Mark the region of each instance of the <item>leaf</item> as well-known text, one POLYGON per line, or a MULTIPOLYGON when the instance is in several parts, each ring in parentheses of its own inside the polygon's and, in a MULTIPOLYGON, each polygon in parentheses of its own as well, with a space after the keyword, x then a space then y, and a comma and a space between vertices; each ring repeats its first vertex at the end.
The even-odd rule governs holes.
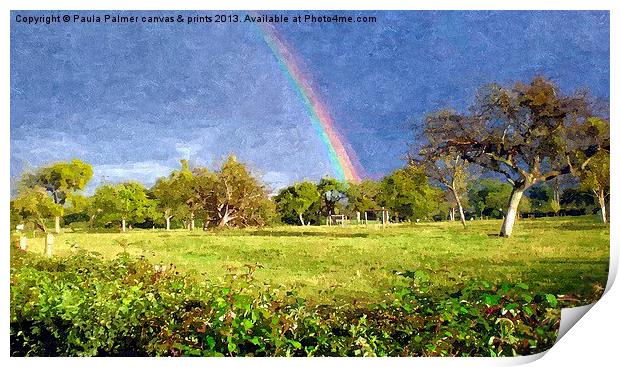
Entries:
POLYGON ((242 324, 246 331, 247 330, 251 329, 254 325, 254 323, 249 319, 244 319, 242 323, 242 324))
POLYGON ((289 341, 293 347, 297 348, 295 349, 300 349, 302 346, 303 345, 299 342, 295 340, 289 340, 289 341))
POLYGON ((552 294, 547 294, 546 297, 547 302, 553 307, 556 307, 558 303, 557 298, 552 294))

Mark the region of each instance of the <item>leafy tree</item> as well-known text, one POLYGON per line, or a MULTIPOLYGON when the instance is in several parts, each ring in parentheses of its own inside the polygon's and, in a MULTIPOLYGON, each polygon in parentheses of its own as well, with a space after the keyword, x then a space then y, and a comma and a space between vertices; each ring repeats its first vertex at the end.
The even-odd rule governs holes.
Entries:
MULTIPOLYGON (((421 149, 417 156, 410 154, 408 156, 409 164, 418 165, 423 168, 427 176, 438 183, 449 191, 459 212, 461 224, 466 227, 465 217, 462 200, 467 192, 467 182, 469 179, 468 166, 468 162, 461 158, 461 154, 455 149, 449 149, 441 150, 436 147, 441 143, 433 140, 434 136, 430 133, 428 137, 429 144, 421 149)), ((427 118, 434 119, 433 115, 427 118)))
POLYGON ((580 187, 569 187, 563 191, 560 197, 560 204, 567 212, 577 214, 584 214, 592 211, 597 205, 591 192, 580 187))
POLYGON ((555 215, 556 215, 560 212, 561 208, 560 203, 554 199, 552 199, 550 203, 550 208, 555 215))
POLYGON ((66 200, 64 214, 63 218, 65 224, 68 224, 81 221, 86 222, 90 220, 89 212, 91 204, 91 198, 81 194, 77 193, 72 193, 68 195, 66 200))
POLYGON ((23 222, 26 224, 30 224, 44 232, 47 232, 46 220, 55 217, 60 217, 63 213, 63 207, 59 204, 55 203, 51 197, 47 194, 45 189, 41 187, 36 186, 34 187, 27 187, 20 189, 17 197, 10 202, 11 220, 12 224, 23 222))
POLYGON ((90 209, 90 217, 93 226, 106 225, 112 222, 120 221, 121 204, 117 194, 117 190, 115 186, 106 184, 98 187, 97 188, 91 199, 92 201, 90 209))
POLYGON ((323 211, 325 215, 331 215, 335 213, 336 204, 345 199, 346 197, 347 187, 346 183, 337 180, 333 178, 326 177, 322 178, 317 186, 319 192, 321 196, 321 202, 323 211))
POLYGON ((512 192, 500 233, 504 237, 511 236, 520 201, 525 191, 536 183, 550 180, 561 175, 571 173, 576 174, 584 169, 598 150, 609 150, 609 137, 602 134, 600 128, 591 122, 592 106, 584 94, 563 95, 553 83, 541 77, 537 77, 529 84, 516 83, 513 87, 490 84, 481 88, 469 115, 463 115, 448 111, 431 116, 427 121, 426 134, 432 136, 433 141, 439 142, 437 149, 439 154, 456 151, 466 160, 503 175, 512 186, 512 192))
POLYGON ((158 208, 162 213, 166 223, 166 229, 170 231, 170 221, 176 214, 180 217, 186 218, 187 227, 191 230, 193 226, 195 207, 194 197, 195 185, 195 179, 187 160, 181 160, 181 169, 173 171, 168 177, 159 178, 151 190, 158 203, 158 208))
POLYGON ((231 226, 261 226, 267 224, 271 219, 275 211, 274 204, 269 200, 265 188, 250 173, 244 164, 238 162, 234 156, 229 156, 218 172, 211 172, 205 169, 195 170, 194 174, 196 178, 195 202, 204 219, 203 229, 207 228, 210 223, 214 223, 217 227, 231 226))
MULTIPOLYGON (((512 189, 511 185, 502 182, 496 179, 481 179, 470 183, 468 191, 468 195, 470 204, 473 210, 478 213, 481 217, 487 216, 498 217, 505 215, 504 209, 509 201, 511 195, 512 189)), ((520 203, 518 208, 518 212, 529 212, 531 208, 531 204, 528 198, 524 197, 520 203)))
POLYGON ((380 190, 380 183, 373 180, 367 179, 360 182, 348 182, 348 189, 346 193, 349 205, 353 210, 361 213, 378 208, 377 198, 380 190))
POLYGON ((405 168, 396 170, 381 181, 378 199, 379 204, 390 210, 397 212, 398 215, 406 219, 425 219, 438 209, 442 194, 441 190, 429 185, 428 178, 422 168, 417 166, 408 166, 405 168))
POLYGON ((600 209, 602 222, 607 223, 606 201, 610 191, 610 154, 606 151, 600 151, 595 154, 587 168, 581 173, 581 188, 592 192, 596 199, 600 209))
POLYGON ((319 201, 320 197, 317 187, 314 183, 305 180, 304 182, 298 183, 281 190, 279 194, 274 199, 277 210, 285 218, 289 213, 293 212, 298 219, 302 226, 307 225, 303 217, 303 216, 315 202, 319 201))
MULTIPOLYGON (((39 169, 34 173, 24 175, 22 184, 31 188, 37 186, 43 187, 52 197, 54 203, 63 206, 69 194, 75 191, 82 190, 93 176, 92 166, 78 159, 74 159, 70 162, 58 162, 39 169)), ((55 217, 55 232, 60 233, 60 214, 55 217)))
POLYGON ((531 203, 535 211, 545 213, 549 212, 551 209, 551 202, 554 196, 553 188, 549 185, 544 182, 533 186, 527 191, 526 196, 530 198, 531 203))
POLYGON ((140 223, 147 219, 154 219, 158 217, 158 213, 156 209, 157 205, 156 201, 149 198, 146 190, 140 183, 134 182, 128 182, 115 185, 104 185, 97 188, 92 200, 93 217, 98 223, 106 224, 111 222, 120 221, 122 231, 125 232, 128 223, 140 223))
POLYGON ((174 187, 172 180, 168 177, 160 177, 151 190, 158 203, 158 209, 163 213, 163 217, 166 223, 166 230, 170 230, 170 222, 174 215, 174 208, 182 204, 175 200, 177 192, 174 187))

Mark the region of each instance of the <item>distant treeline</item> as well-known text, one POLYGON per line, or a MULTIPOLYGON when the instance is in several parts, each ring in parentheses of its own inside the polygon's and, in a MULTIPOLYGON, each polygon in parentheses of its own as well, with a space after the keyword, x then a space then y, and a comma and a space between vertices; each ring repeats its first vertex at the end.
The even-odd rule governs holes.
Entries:
POLYGON ((262 226, 280 222, 299 225, 320 224, 333 215, 342 215, 354 220, 375 218, 379 211, 387 210, 390 221, 461 220, 463 227, 469 219, 504 218, 500 235, 510 237, 516 217, 523 216, 600 214, 603 221, 607 221, 607 204, 609 200, 609 122, 585 93, 563 95, 556 86, 545 78, 537 77, 528 84, 517 83, 511 87, 491 84, 481 87, 468 115, 445 109, 426 115, 418 141, 424 145, 408 152, 405 165, 379 180, 364 180, 360 182, 344 182, 326 176, 318 182, 304 181, 285 188, 272 196, 258 178, 252 175, 246 166, 231 155, 218 170, 190 166, 186 160, 181 161, 181 168, 160 179, 150 189, 135 181, 99 186, 91 197, 80 194, 93 175, 92 166, 77 159, 70 162, 58 162, 23 175, 19 183, 18 195, 11 201, 11 225, 23 224, 45 231, 53 217, 55 230, 59 232, 62 223, 77 228, 118 228, 124 231, 131 227, 200 228, 262 226))

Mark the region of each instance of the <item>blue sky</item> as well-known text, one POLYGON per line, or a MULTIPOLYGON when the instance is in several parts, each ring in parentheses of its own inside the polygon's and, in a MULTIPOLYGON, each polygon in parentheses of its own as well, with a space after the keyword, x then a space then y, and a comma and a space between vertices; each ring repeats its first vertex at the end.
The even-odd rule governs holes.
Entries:
MULTIPOLYGON (((95 173, 91 187, 105 181, 139 180, 148 185, 178 166, 179 159, 186 158, 199 165, 213 168, 228 154, 234 153, 274 188, 302 179, 316 179, 332 173, 327 152, 312 126, 309 115, 256 26, 246 23, 189 25, 171 24, 77 24, 27 25, 15 22, 15 15, 39 15, 43 12, 19 12, 11 14, 11 177, 18 177, 24 169, 75 157, 93 164, 95 173)), ((508 83, 528 80, 539 73, 551 78, 567 93, 584 86, 599 98, 609 100, 609 12, 424 12, 364 12, 377 17, 375 24, 280 24, 276 26, 312 79, 314 88, 329 109, 339 129, 353 147, 365 171, 375 178, 403 165, 401 158, 414 137, 407 129, 407 120, 421 120, 426 113, 445 107, 463 109, 470 104, 477 87, 488 82, 508 83)), ((197 12, 168 12, 148 13, 193 15, 197 12)), ((128 12, 122 15, 142 15, 146 12, 128 12)), ((357 11, 337 14, 358 15, 357 11)))

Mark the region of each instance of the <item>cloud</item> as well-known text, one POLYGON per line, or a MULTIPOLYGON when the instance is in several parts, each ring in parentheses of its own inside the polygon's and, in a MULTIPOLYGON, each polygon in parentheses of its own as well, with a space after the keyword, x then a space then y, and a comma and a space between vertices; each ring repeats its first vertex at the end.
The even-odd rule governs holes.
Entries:
POLYGON ((184 143, 176 143, 175 146, 176 151, 181 155, 181 158, 188 160, 193 156, 191 155, 196 155, 201 149, 202 151, 202 145, 197 143, 198 142, 191 142, 187 143, 183 142, 184 143))
POLYGON ((278 191, 292 183, 292 179, 288 174, 284 172, 274 171, 269 171, 262 176, 262 181, 272 189, 272 194, 274 195, 278 193, 278 191))
POLYGON ((96 185, 106 182, 109 183, 116 183, 131 180, 139 181, 147 185, 153 185, 157 178, 168 175, 173 168, 156 161, 142 161, 140 162, 129 162, 125 164, 111 164, 97 165, 93 167, 94 175, 92 182, 96 185))

